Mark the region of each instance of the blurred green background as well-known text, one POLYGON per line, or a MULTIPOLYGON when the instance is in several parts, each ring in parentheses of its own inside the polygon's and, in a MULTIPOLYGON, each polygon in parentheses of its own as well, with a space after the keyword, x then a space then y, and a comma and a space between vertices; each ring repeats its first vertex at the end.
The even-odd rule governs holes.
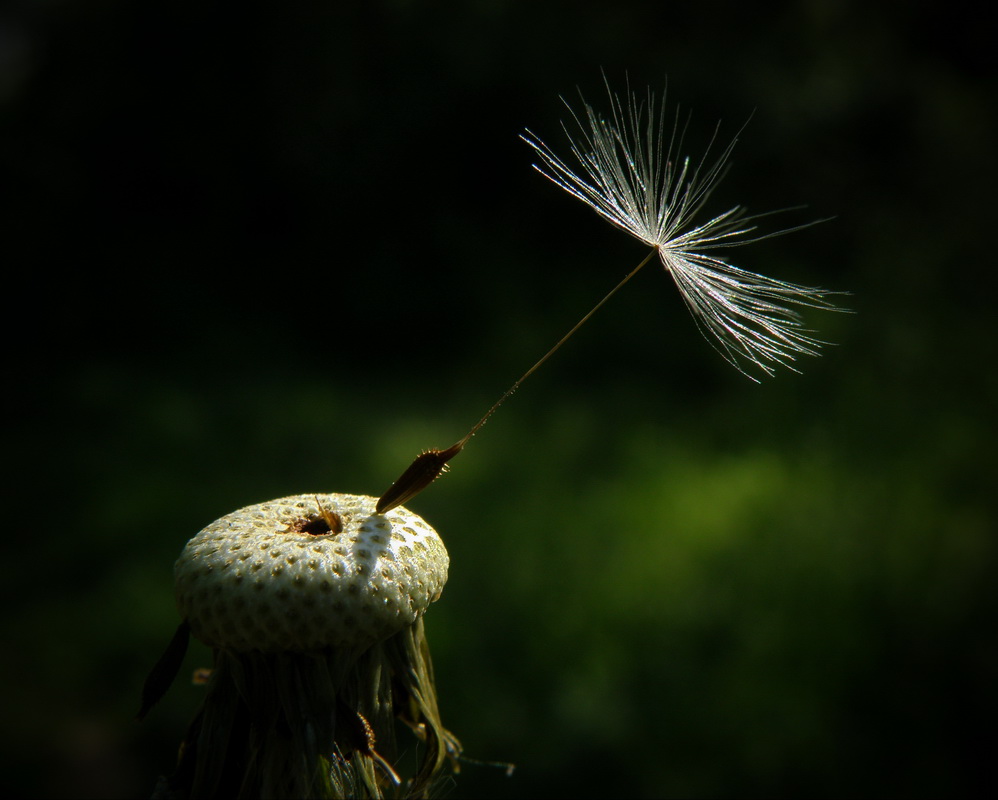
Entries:
MULTIPOLYGON (((0 779, 5 796, 145 797, 170 764, 202 691, 181 679, 142 725, 132 722, 142 681, 175 629, 171 565, 187 539, 217 517, 251 503, 310 490, 380 494, 419 450, 457 440, 495 398, 643 256, 644 248, 531 171, 531 151, 516 137, 525 125, 561 149, 559 94, 601 102, 601 74, 661 89, 694 114, 687 140, 696 157, 720 118, 724 142, 752 115, 710 211, 810 206, 774 221, 775 226, 835 215, 834 222, 732 252, 735 264, 776 277, 850 291, 854 315, 816 314, 808 319, 835 347, 758 386, 735 372, 702 340, 667 276, 648 268, 526 384, 453 463, 453 472, 409 505, 439 529, 453 558, 448 589, 427 617, 445 721, 476 759, 516 762, 516 772, 466 764, 453 797, 935 797, 987 793, 996 788, 996 598, 994 212, 997 71, 988 29, 960 4, 803 2, 768 4, 489 1, 250 4, 19 1, 0 12, 0 148, 7 369, 6 502, 13 515, 2 564, 5 605, 0 779)), ((206 650, 194 649, 184 671, 209 663, 206 650)))

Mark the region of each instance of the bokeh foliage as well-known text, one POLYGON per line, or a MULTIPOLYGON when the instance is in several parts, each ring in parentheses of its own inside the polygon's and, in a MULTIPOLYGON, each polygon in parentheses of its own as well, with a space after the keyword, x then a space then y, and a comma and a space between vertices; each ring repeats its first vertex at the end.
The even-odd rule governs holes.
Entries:
POLYGON ((756 387, 733 371, 701 339, 667 278, 651 269, 614 300, 482 430, 445 478, 410 505, 439 529, 452 553, 452 579, 428 618, 445 721, 473 757, 516 762, 517 772, 467 764, 453 796, 952 796, 994 788, 996 486, 992 228, 996 75, 983 30, 952 6, 801 2, 766 7, 668 3, 388 2, 240 6, 107 0, 101 4, 20 3, 0 17, 0 151, 8 292, 8 503, 15 513, 2 575, 7 601, 2 781, 17 795, 147 796, 197 706, 198 689, 181 681, 141 727, 131 722, 143 677, 174 630, 171 564, 186 540, 210 521, 243 505, 307 490, 379 494, 420 449, 454 442, 513 380, 643 255, 640 247, 531 172, 522 126, 558 142, 559 93, 601 92, 600 71, 659 87, 694 112, 688 142, 706 142, 718 117, 729 137, 754 110, 714 211, 742 202, 755 211, 807 202, 786 224, 836 214, 832 223, 732 253, 735 263, 778 277, 851 290, 854 314, 810 318, 835 345, 825 357, 756 387))

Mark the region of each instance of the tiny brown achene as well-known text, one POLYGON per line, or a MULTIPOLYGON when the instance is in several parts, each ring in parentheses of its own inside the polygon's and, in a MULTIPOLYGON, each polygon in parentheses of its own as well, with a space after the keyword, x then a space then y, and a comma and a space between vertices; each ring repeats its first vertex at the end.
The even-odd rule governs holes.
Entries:
POLYGON ((187 632, 213 648, 214 662, 204 702, 182 745, 175 774, 161 782, 156 796, 183 798, 232 797, 424 797, 449 762, 455 768, 461 745, 441 724, 422 615, 440 595, 447 578, 449 556, 439 536, 422 518, 400 506, 382 514, 376 511, 377 498, 345 494, 295 495, 243 508, 214 521, 188 542, 174 568, 176 599, 183 622, 172 646, 148 680, 141 715, 159 698, 182 659, 187 632), (395 765, 395 720, 403 722, 423 745, 413 776, 400 776, 395 765))

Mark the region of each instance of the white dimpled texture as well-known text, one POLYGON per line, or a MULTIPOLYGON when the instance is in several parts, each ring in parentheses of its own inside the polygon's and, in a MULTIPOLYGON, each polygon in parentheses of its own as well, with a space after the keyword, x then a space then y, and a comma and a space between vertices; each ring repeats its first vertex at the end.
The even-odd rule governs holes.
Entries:
POLYGON ((211 523, 188 543, 175 566, 175 591, 180 614, 189 622, 193 636, 209 645, 234 651, 301 652, 372 644, 409 626, 439 597, 447 578, 449 559, 441 538, 423 519, 400 506, 384 515, 375 513, 376 498, 356 495, 324 494, 292 496, 244 508, 211 523), (329 531, 314 535, 301 530, 305 523, 322 519, 321 508, 339 515, 343 529, 337 534, 329 531))

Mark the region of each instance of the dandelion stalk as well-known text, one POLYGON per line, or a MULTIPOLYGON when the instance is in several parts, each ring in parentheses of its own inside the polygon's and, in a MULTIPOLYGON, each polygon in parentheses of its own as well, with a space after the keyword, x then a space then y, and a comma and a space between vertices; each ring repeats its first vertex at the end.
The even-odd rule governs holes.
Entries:
POLYGON ((379 499, 378 510, 383 513, 415 496, 433 482, 500 406, 655 255, 674 282, 702 334, 729 363, 753 380, 752 367, 772 376, 779 365, 798 372, 794 362, 799 355, 817 356, 823 343, 804 324, 798 307, 838 310, 829 298, 840 293, 771 278, 738 267, 715 254, 718 250, 747 244, 816 224, 811 223, 760 235, 754 222, 775 212, 751 215, 738 205, 698 225, 695 221, 726 172, 737 136, 712 160, 708 157, 718 136, 717 128, 699 162, 681 154, 686 126, 680 126, 678 111, 669 125, 665 108, 650 90, 643 99, 628 91, 623 100, 607 86, 611 114, 606 118, 584 101, 581 117, 566 101, 573 125, 563 124, 572 158, 565 160, 528 129, 521 137, 537 154, 536 170, 613 224, 651 247, 653 251, 508 389, 463 438, 447 449, 422 452, 379 499))

